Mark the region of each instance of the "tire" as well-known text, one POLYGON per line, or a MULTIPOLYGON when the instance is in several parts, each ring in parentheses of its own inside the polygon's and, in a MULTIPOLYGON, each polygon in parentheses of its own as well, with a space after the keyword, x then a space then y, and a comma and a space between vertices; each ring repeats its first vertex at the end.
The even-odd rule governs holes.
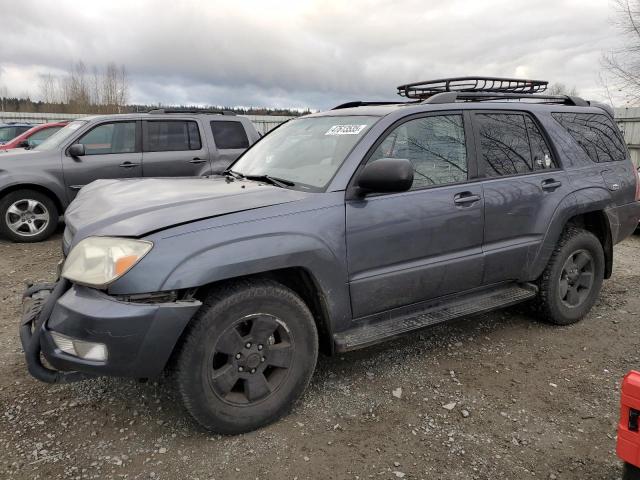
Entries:
POLYGON ((297 294, 275 281, 265 280, 250 280, 231 283, 212 292, 194 318, 180 348, 177 360, 176 380, 186 409, 205 429, 224 434, 237 434, 251 431, 273 422, 287 413, 309 384, 316 364, 318 353, 318 335, 313 316, 304 302, 297 294))
POLYGON ((50 237, 57 229, 59 218, 59 212, 53 200, 45 194, 32 190, 24 189, 11 192, 4 196, 0 201, 0 233, 6 238, 14 242, 27 243, 40 242, 50 237))
POLYGON ((567 325, 577 322, 587 314, 596 302, 603 282, 605 262, 603 248, 597 237, 590 232, 573 226, 567 226, 564 231, 539 281, 538 307, 543 319, 551 323, 559 325, 567 325))
POLYGON ((640 468, 625 462, 623 467, 623 471, 622 480, 640 480, 640 468))

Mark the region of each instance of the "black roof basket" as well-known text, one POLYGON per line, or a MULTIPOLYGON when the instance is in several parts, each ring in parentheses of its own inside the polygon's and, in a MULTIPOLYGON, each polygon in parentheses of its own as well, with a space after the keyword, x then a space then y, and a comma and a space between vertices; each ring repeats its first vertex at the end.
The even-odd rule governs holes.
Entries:
MULTIPOLYGON (((426 103, 436 104, 454 103, 458 101, 467 101, 478 102, 485 101, 518 100, 530 101, 541 103, 560 104, 574 106, 590 106, 589 102, 577 96, 559 95, 541 95, 548 87, 548 81, 495 77, 491 77, 469 76, 471 77, 457 77, 423 81, 405 84, 397 87, 397 94, 410 100, 404 104, 426 103)), ((371 105, 399 104, 404 102, 370 102, 354 101, 341 104, 332 109, 338 109, 371 105)))
POLYGON ((398 86, 398 94, 407 98, 413 99, 424 100, 436 94, 444 92, 485 92, 498 93, 531 94, 542 93, 547 89, 548 81, 493 77, 454 77, 448 78, 416 82, 398 86))
POLYGON ((150 110, 146 113, 153 114, 208 114, 231 115, 235 115, 235 113, 231 111, 220 110, 214 109, 204 109, 182 108, 159 108, 150 110))
POLYGON ((548 85, 548 81, 494 77, 454 77, 406 84, 397 87, 400 96, 433 104, 452 103, 459 101, 525 100, 547 103, 556 103, 577 106, 589 106, 588 102, 579 97, 563 95, 539 95, 546 90, 548 85))

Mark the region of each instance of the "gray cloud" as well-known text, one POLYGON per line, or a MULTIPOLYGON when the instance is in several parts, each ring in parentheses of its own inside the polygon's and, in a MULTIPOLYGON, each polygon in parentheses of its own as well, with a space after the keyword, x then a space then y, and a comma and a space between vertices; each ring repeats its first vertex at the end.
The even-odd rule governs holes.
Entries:
POLYGON ((600 56, 616 42, 608 4, 601 0, 539 0, 535 2, 501 0, 471 1, 380 0, 339 2, 304 1, 238 2, 190 1, 88 2, 68 0, 45 2, 23 0, 2 2, 2 40, 0 44, 0 82, 16 95, 27 91, 36 98, 39 75, 63 71, 80 58, 88 65, 102 65, 112 60, 127 67, 131 82, 131 100, 136 102, 279 106, 326 108, 340 102, 355 99, 394 99, 396 85, 405 82, 443 76, 474 74, 511 76, 519 75, 575 85, 582 95, 593 98, 603 95, 597 82, 600 56))

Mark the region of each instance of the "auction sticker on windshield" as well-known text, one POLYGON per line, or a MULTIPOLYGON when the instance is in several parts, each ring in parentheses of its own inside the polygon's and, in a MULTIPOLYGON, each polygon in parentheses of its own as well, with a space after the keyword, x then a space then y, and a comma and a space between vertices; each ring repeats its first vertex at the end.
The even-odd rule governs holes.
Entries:
POLYGON ((368 126, 366 125, 333 125, 324 135, 357 135, 368 126))

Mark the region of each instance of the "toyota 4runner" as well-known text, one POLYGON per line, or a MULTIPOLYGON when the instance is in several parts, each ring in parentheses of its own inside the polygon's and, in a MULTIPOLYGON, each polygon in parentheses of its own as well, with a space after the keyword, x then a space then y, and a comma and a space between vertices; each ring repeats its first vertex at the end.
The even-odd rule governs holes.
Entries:
POLYGON ((170 364, 187 410, 205 429, 236 434, 258 428, 282 416, 304 391, 313 374, 319 349, 332 353, 356 349, 450 319, 529 301, 543 320, 560 325, 572 324, 586 315, 597 300, 604 279, 612 276, 613 246, 635 231, 640 215, 640 182, 609 109, 576 97, 543 95, 547 82, 479 77, 422 82, 398 87, 406 102, 353 102, 287 122, 257 142, 221 175, 210 178, 98 181, 83 189, 67 211, 60 279, 54 284, 32 286, 25 293, 25 309, 20 331, 30 374, 46 382, 67 382, 105 375, 145 378, 159 376, 170 364))

